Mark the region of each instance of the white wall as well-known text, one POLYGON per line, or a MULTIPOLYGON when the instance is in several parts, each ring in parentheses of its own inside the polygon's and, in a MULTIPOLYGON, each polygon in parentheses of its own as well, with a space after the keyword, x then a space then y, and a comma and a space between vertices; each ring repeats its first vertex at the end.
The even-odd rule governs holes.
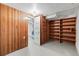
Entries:
POLYGON ((40 45, 40 17, 36 17, 34 18, 30 18, 28 21, 28 33, 29 43, 31 41, 36 44, 39 45, 40 45), (34 36, 32 33, 34 30, 34 36))
POLYGON ((79 11, 78 9, 77 15, 76 26, 76 47, 79 54, 79 11))
POLYGON ((76 17, 77 16, 77 12, 78 8, 76 7, 71 9, 61 11, 56 13, 54 14, 56 14, 55 17, 50 17, 52 18, 48 20, 59 19, 63 18, 76 17))
POLYGON ((34 20, 34 42, 39 45, 40 45, 40 17, 35 17, 34 20))
POLYGON ((33 32, 33 20, 34 19, 30 18, 28 20, 28 37, 29 41, 31 39, 33 39, 32 30, 33 32))
POLYGON ((73 9, 66 10, 56 13, 57 14, 57 18, 64 18, 73 17, 77 15, 77 8, 71 8, 73 9))

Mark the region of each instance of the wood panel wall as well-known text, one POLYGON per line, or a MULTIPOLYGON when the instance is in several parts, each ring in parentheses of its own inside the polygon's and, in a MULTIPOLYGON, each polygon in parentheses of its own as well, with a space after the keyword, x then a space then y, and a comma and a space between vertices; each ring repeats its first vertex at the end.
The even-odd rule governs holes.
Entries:
POLYGON ((28 24, 26 19, 23 18, 27 15, 23 12, 21 12, 21 11, 11 7, 7 6, 3 4, 0 4, 0 55, 5 55, 12 52, 25 47, 28 46, 28 24))
POLYGON ((75 42, 76 40, 76 17, 71 17, 73 18, 62 19, 61 22, 62 22, 61 25, 61 41, 65 40, 66 41, 70 41, 75 42))
POLYGON ((60 37, 60 20, 52 20, 54 21, 50 21, 49 24, 49 38, 52 39, 58 39, 59 41, 60 37))
POLYGON ((47 42, 48 40, 48 23, 45 16, 40 16, 40 43, 41 45, 47 42))
POLYGON ((70 41, 75 42, 76 40, 76 17, 70 17, 72 18, 67 18, 63 19, 53 20, 49 21, 49 39, 58 39, 60 42, 65 41, 70 41))

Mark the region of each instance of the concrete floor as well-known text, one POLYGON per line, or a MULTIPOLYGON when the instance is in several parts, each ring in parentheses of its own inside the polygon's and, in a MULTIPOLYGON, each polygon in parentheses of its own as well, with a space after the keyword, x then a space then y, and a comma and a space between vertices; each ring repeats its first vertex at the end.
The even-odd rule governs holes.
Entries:
POLYGON ((74 44, 68 42, 64 42, 60 44, 58 41, 51 41, 41 46, 37 45, 32 41, 30 41, 29 44, 29 46, 25 48, 19 50, 9 54, 6 56, 78 56, 76 48, 74 44))

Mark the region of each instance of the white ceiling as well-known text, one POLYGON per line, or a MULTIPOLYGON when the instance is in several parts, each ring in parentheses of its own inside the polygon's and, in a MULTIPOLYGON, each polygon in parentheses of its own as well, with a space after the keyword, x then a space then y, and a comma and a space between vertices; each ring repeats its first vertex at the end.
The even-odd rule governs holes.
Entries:
POLYGON ((36 4, 32 3, 5 3, 8 5, 21 10, 25 12, 31 13, 29 12, 32 11, 34 6, 36 6, 37 9, 44 15, 50 15, 57 12, 69 9, 73 8, 78 6, 79 4, 77 3, 73 4, 75 3, 36 3, 38 4, 34 3, 36 4))

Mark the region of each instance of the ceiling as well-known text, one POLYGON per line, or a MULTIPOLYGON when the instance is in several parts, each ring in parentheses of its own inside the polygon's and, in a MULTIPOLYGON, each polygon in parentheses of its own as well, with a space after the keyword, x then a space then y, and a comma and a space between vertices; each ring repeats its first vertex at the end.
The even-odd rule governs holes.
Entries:
POLYGON ((5 3, 8 5, 21 10, 27 13, 31 13, 31 11, 32 11, 34 7, 39 11, 40 11, 40 13, 46 16, 46 15, 50 15, 55 13, 61 11, 73 8, 79 6, 79 4, 77 3, 5 3))

